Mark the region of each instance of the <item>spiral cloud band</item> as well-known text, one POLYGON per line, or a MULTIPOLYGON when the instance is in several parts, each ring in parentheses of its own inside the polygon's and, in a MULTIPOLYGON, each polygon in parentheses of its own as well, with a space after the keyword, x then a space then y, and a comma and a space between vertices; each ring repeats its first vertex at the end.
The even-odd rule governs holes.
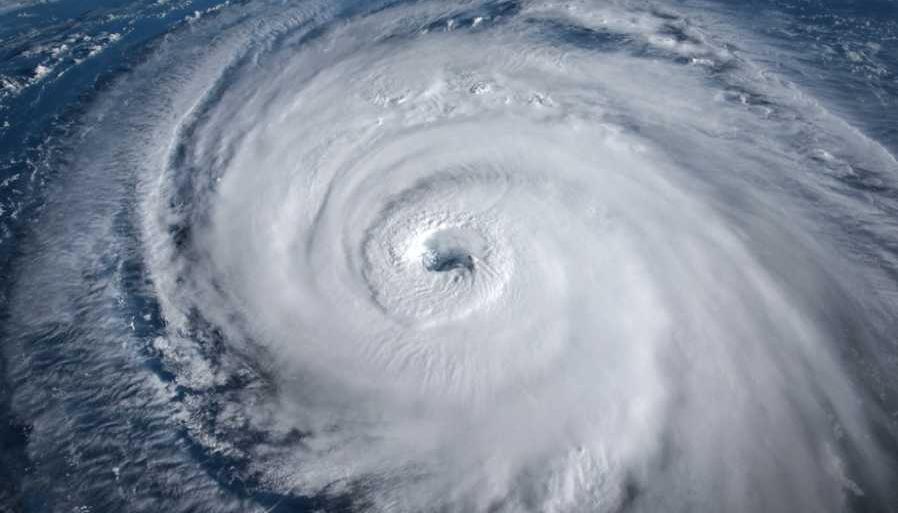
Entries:
POLYGON ((576 512, 659 511, 879 511, 895 497, 895 427, 887 406, 894 396, 895 255, 873 249, 895 227, 886 214, 895 204, 876 207, 841 185, 846 162, 875 174, 881 187, 894 192, 895 157, 754 59, 751 40, 738 49, 724 17, 686 4, 674 8, 635 1, 533 2, 254 3, 215 12, 165 39, 86 113, 85 129, 73 139, 64 199, 49 207, 56 220, 33 244, 61 251, 24 264, 11 328, 19 333, 10 372, 22 376, 47 356, 33 337, 50 337, 58 315, 77 328, 76 340, 61 351, 94 380, 78 392, 65 372, 22 383, 15 407, 36 417, 32 446, 48 455, 64 445, 79 454, 87 469, 46 499, 58 507, 104 493, 89 478, 111 463, 89 457, 96 443, 122 456, 115 479, 127 480, 158 464, 166 470, 108 502, 158 494, 152 502, 131 502, 131 510, 156 510, 166 500, 174 511, 505 511, 576 512), (50 422, 77 400, 92 410, 62 426, 50 422), (121 426, 101 442, 87 435, 97 424, 121 426), (148 441, 128 439, 135 424, 155 434, 148 441), (846 235, 861 225, 867 237, 859 243, 846 235))

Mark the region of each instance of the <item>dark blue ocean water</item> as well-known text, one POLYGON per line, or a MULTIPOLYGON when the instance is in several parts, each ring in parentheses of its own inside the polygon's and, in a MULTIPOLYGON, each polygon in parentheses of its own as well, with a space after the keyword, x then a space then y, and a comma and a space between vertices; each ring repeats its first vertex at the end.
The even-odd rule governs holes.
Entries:
MULTIPOLYGON (((86 127, 85 115, 98 100, 118 93, 115 83, 154 56, 157 47, 168 35, 192 30, 223 12, 238 11, 252 5, 253 1, 177 0, 141 1, 51 0, 0 0, 0 344, 7 343, 12 289, 25 278, 20 274, 21 262, 35 252, 35 234, 43 230, 46 201, 67 192, 58 185, 68 163, 80 155, 79 140, 71 137, 86 127)), ((724 18, 739 31, 721 28, 720 38, 738 48, 744 42, 733 38, 751 37, 752 60, 801 87, 825 108, 894 154, 898 154, 898 0, 693 1, 671 2, 668 7, 688 6, 692 13, 705 11, 724 18)), ((45 498, 65 493, 55 489, 45 496, 33 483, 47 483, 40 474, 48 463, 35 464, 29 449, 33 418, 11 406, 23 376, 9 377, 6 369, 16 354, 0 351, 0 513, 53 511, 58 503, 45 498)), ((212 502, 235 497, 275 511, 334 511, 351 508, 351 501, 285 495, 266 490, 251 472, 243 472, 240 463, 180 436, 180 450, 200 463, 222 490, 206 493, 207 508, 196 504, 189 511, 217 511, 212 502)), ((165 330, 156 302, 144 289, 145 270, 136 249, 109 249, 109 260, 126 277, 118 307, 132 313, 132 328, 149 341, 165 330)), ((80 322, 100 322, 94 317, 77 318, 72 323, 28 342, 45 349, 34 362, 33 372, 68 375, 80 372, 76 354, 53 359, 54 346, 65 346, 68 337, 76 337, 80 322)), ((142 487, 139 473, 119 478, 119 470, 109 472, 109 496, 87 495, 83 512, 121 511, 128 503, 120 490, 130 487, 142 501, 152 501, 152 497, 178 498, 167 489, 142 487)), ((858 164, 844 183, 872 202, 898 208, 898 192, 877 177, 877 172, 858 164)), ((561 28, 558 32, 566 44, 607 48, 624 43, 592 33, 561 28)), ((140 365, 171 382, 170 371, 147 349, 140 365)), ((155 427, 135 418, 129 437, 151 436, 155 427)), ((153 463, 150 455, 133 458, 149 472, 165 472, 166 462, 153 463)), ((877 234, 883 252, 898 251, 898 232, 890 238, 877 234)), ((82 459, 109 460, 107 467, 117 469, 116 456, 80 453, 82 459)), ((122 240, 138 241, 125 221, 112 219, 110 223, 121 223, 122 240)), ((66 473, 78 473, 78 466, 61 455, 43 455, 49 460, 68 461, 66 473)), ((881 511, 882 505, 860 501, 856 510, 881 511)), ((265 438, 265 434, 245 433, 247 439, 235 442, 250 444, 265 438)), ((116 393, 105 397, 79 397, 79 401, 115 401, 116 393)), ((107 419, 95 418, 96 436, 102 437, 107 419)), ((154 511, 151 502, 132 504, 135 511, 154 511)), ((37 248, 43 252, 59 252, 59 258, 66 258, 65 248, 37 248)), ((671 37, 689 37, 671 28, 671 37)), ((347 10, 366 10, 364 2, 347 10)), ((511 14, 513 2, 503 2, 511 14)), ((78 393, 61 390, 58 395, 78 393)), ((43 298, 30 298, 39 305, 43 298)))

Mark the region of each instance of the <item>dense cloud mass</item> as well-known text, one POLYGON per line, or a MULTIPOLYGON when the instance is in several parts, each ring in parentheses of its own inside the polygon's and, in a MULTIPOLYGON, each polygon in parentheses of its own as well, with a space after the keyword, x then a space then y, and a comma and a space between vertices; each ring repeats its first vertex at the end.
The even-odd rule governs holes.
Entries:
POLYGON ((123 509, 128 511, 755 512, 896 511, 896 228, 898 163, 888 149, 822 105, 813 95, 760 62, 763 40, 729 24, 725 15, 690 4, 535 0, 522 2, 255 2, 221 9, 165 37, 85 109, 80 127, 59 149, 64 167, 38 228, 22 249, 9 302, 6 355, 14 414, 29 421, 30 473, 21 486, 46 511, 123 509), (878 190, 856 188, 860 172, 875 178, 878 190))

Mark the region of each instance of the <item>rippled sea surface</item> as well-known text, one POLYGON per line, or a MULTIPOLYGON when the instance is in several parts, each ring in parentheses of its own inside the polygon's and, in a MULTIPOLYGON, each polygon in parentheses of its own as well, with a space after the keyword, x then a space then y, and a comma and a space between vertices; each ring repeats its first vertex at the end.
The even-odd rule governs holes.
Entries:
POLYGON ((0 512, 556 512, 898 512, 898 4, 893 0, 674 1, 624 0, 375 1, 305 0, 0 0, 0 512))

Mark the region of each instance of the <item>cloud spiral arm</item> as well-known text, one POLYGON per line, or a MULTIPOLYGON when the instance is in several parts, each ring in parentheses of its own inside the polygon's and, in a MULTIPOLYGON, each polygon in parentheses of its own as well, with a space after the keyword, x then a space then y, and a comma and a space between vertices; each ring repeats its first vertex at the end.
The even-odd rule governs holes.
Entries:
MULTIPOLYGON (((689 14, 637 2, 533 2, 466 3, 420 2, 362 9, 304 2, 297 7, 252 6, 244 17, 228 11, 174 38, 118 88, 148 88, 146 104, 114 121, 98 121, 98 144, 75 166, 134 169, 136 249, 165 328, 146 337, 168 380, 154 391, 196 450, 226 459, 236 478, 284 499, 317 497, 372 511, 840 511, 888 497, 895 462, 885 447, 895 432, 847 349, 880 347, 882 315, 896 305, 870 293, 869 282, 888 279, 859 265, 840 244, 839 216, 857 215, 874 232, 879 226, 827 183, 809 138, 887 171, 896 169, 895 158, 779 78, 759 70, 747 55, 690 21, 689 14), (188 70, 139 83, 193 50, 198 56, 188 70), (192 45, 211 30, 223 31, 216 43, 199 51, 192 45)), ((251 493, 219 509, 268 508, 251 493)), ((87 237, 110 237, 93 224, 87 237)), ((96 109, 116 109, 114 98, 96 109)))

